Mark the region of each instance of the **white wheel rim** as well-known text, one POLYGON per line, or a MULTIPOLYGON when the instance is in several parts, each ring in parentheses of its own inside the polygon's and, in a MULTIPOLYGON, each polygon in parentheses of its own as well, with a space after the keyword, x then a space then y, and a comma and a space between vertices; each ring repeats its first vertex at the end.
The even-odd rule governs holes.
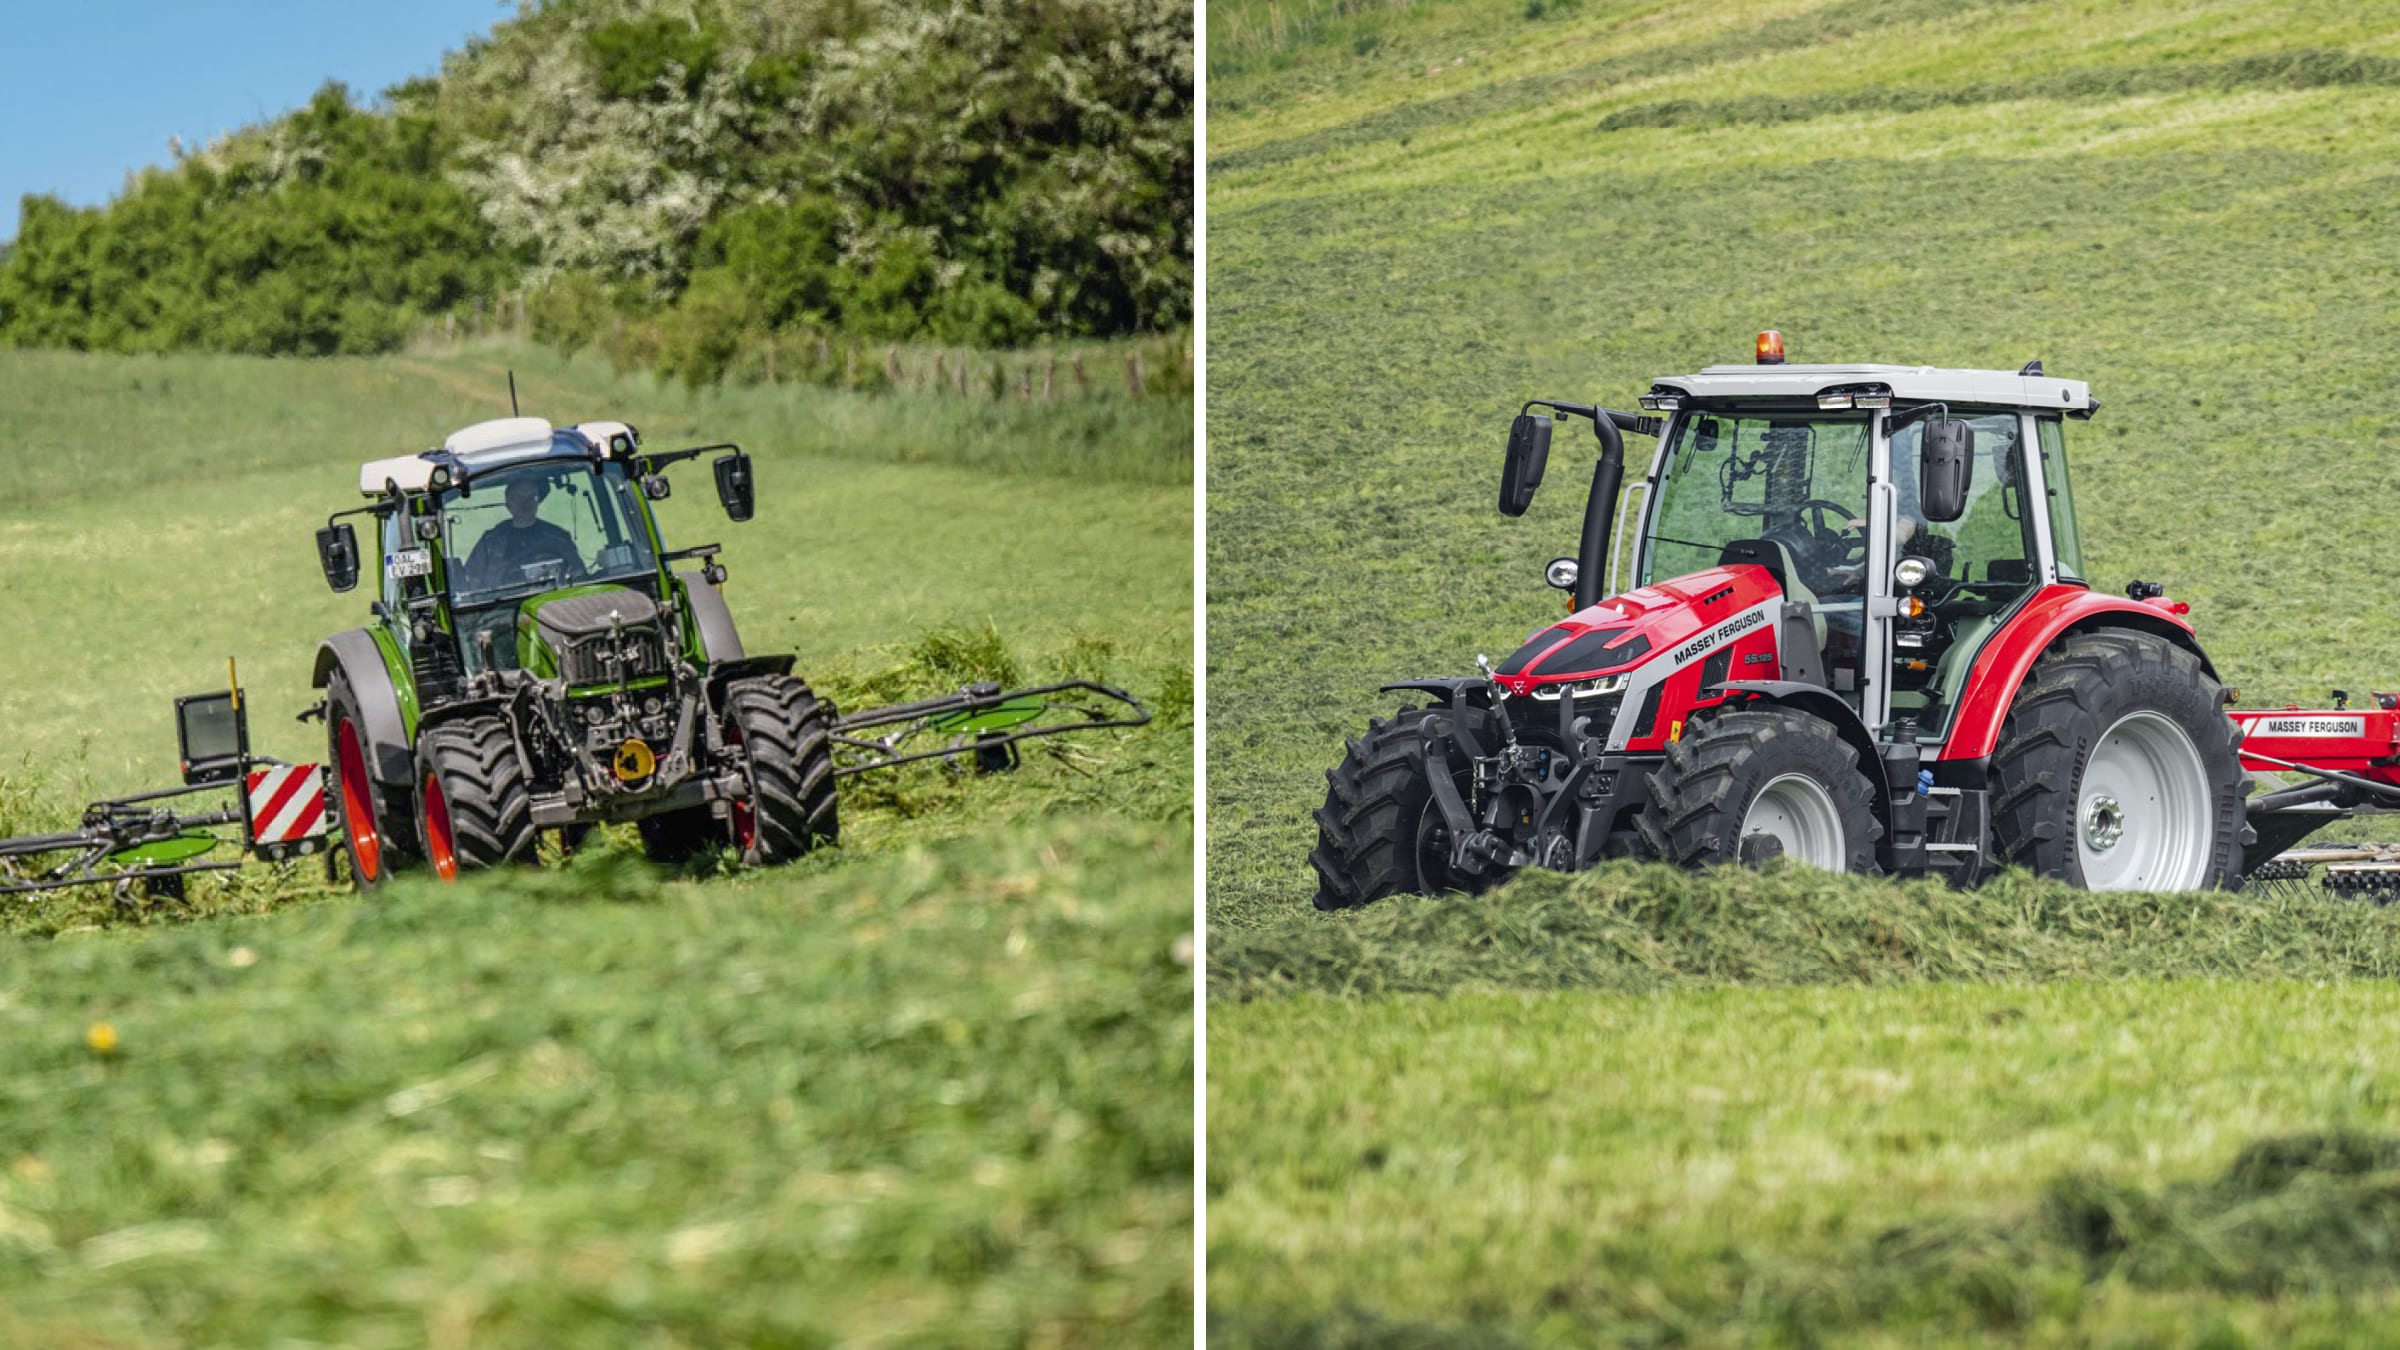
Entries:
POLYGON ((1792 773, 1772 778, 1761 789, 1744 815, 1740 831, 1741 838, 1762 834, 1778 841, 1784 858, 1829 871, 1846 871, 1846 844, 1837 807, 1825 786, 1806 774, 1792 773))
POLYGON ((2172 720, 2157 712, 2139 711, 2122 716, 2097 740, 2078 787, 2074 831, 2084 883, 2091 890, 2186 891, 2199 889, 2206 883, 2212 849, 2212 812, 2206 771, 2190 736, 2172 720))

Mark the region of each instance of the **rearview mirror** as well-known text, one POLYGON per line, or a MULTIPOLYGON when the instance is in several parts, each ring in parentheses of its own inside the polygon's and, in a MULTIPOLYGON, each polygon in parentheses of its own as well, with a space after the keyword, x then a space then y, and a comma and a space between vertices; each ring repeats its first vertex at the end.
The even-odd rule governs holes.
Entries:
POLYGON ((1920 508, 1929 522, 1954 522, 1963 515, 1971 485, 1973 432, 1969 422, 1953 418, 1932 418, 1924 423, 1921 439, 1919 497, 1920 508))
POLYGON ((1512 517, 1520 516, 1527 510, 1544 474, 1553 425, 1549 415, 1521 414, 1514 419, 1507 447, 1498 505, 1502 514, 1512 517))
POLYGON ((317 530, 316 537, 321 565, 330 588, 336 592, 348 592, 356 587, 359 573, 359 556, 355 532, 351 524, 345 521, 317 530))
POLYGON ((729 518, 737 522, 748 521, 754 515, 755 491, 749 456, 737 450, 717 458, 712 464, 719 497, 729 518))

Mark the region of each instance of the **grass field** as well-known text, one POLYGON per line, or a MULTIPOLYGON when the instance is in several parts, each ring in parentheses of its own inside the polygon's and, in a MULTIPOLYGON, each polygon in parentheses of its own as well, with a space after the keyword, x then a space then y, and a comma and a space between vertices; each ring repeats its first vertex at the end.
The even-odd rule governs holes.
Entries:
MULTIPOLYGON (((1530 880, 1443 921, 1308 914, 1313 808, 1344 738, 1393 705, 1387 679, 1466 672, 1550 620, 1559 602, 1538 577, 1544 559, 1571 551, 1582 500, 1579 460, 1556 465, 1548 491, 1520 521, 1491 509, 1508 416, 1543 393, 1628 406, 1653 377, 1748 358, 1751 334, 1780 328, 1795 358, 2018 368, 2089 380, 2103 411, 2070 426, 2086 559, 2103 588, 2151 578, 2190 602, 2202 639, 2246 704, 2315 701, 2400 681, 2400 631, 2373 597, 2399 433, 2385 353, 2400 341, 2400 27, 2379 9, 2319 4, 1225 0, 1210 6, 1209 907, 1215 972, 1211 1041, 1211 1334, 1226 1342, 1476 1344, 1976 1337, 1988 1330, 1930 1275, 1923 1308, 1872 1290, 1880 1265, 1801 1226, 1732 1233, 1644 1201, 1647 1178, 1684 1158, 1723 1158, 1720 1129, 1770 1159, 1781 1145, 1752 1118, 1726 1127, 1714 1108, 1660 1111, 1629 1142, 1609 1133, 1620 1117, 1593 1109, 1621 1093, 1678 1103, 1734 1088, 1712 1079, 1712 1037, 1800 1005, 1825 1018, 1822 1044, 1761 1068, 1761 1094, 1944 1008, 2040 998, 2122 1009, 2146 1047, 2152 1026, 2204 1027, 2227 1072, 2290 1073, 2279 1111, 2254 1116, 2185 1094, 2182 1078, 2126 1077, 2125 1093, 2157 1101, 2140 1135, 2106 1093, 2055 1095, 2032 1078, 1986 1097, 1952 1097, 1940 1130, 1963 1154, 1996 1147, 2036 1111, 2041 1146, 1944 1193, 1942 1220, 1997 1233, 2033 1211, 2066 1160, 2114 1185, 2201 1186, 2255 1139, 2337 1128, 2400 1131, 2382 1089, 2333 1110, 2324 1056, 2368 1056, 2379 994, 2336 978, 2389 967, 2382 927, 2331 938, 2308 918, 2185 917, 2196 964, 2149 975, 2301 973, 2283 959, 2330 941, 2363 963, 2328 977, 2314 1057, 2279 1060, 2289 1003, 2315 988, 2079 982, 2134 975, 2157 953, 2132 920, 2071 942, 2051 932, 1997 978, 2044 983, 2038 990, 1945 987, 1998 957, 1963 946, 1896 991, 1759 989, 1779 974, 1743 963, 1688 970, 1684 930, 1646 926, 1618 909, 1660 882, 1530 880), (1441 1182, 1363 1165, 1342 1181, 1292 1162, 1366 1122, 1403 1123, 1441 1182), (1780 1302, 1783 1285, 1712 1281, 1709 1253, 1819 1281, 1838 1306, 1780 1302), (1663 981, 1636 968, 1663 960, 1682 973, 1663 981)), ((2363 1285, 2290 1303, 2259 1302, 2255 1283, 2045 1283, 1987 1332, 2057 1342, 2191 1342, 2220 1319, 2262 1342, 2377 1327, 2387 1295, 2363 1285)), ((1858 1210, 1871 1224, 1929 1211, 1893 1187, 1872 1132, 1830 1135, 1784 1215, 1858 1210)), ((2106 1066, 2115 1030, 2095 1016, 2048 1023, 2057 1054, 2106 1066)), ((1840 903, 1851 917, 1915 904, 1869 888, 1840 903)), ((1768 931, 1807 950, 1816 911, 1768 931)), ((1754 920, 1784 900, 1769 886, 1745 901, 1754 920)))
POLYGON ((59 826, 85 797, 174 781, 171 696, 219 686, 226 655, 239 656, 259 750, 318 759, 322 732, 298 722, 316 641, 364 620, 365 594, 326 591, 309 536, 327 512, 354 504, 356 466, 507 410, 504 371, 514 365, 529 414, 635 421, 650 447, 737 438, 757 460, 758 518, 725 522, 704 472, 684 473, 662 510, 672 543, 724 542, 728 595, 751 651, 796 651, 800 671, 848 702, 940 693, 976 675, 1091 675, 1128 687, 1159 714, 1142 732, 1050 743, 1008 779, 917 770, 845 791, 843 849, 774 873, 655 875, 620 838, 558 871, 359 899, 325 889, 308 867, 196 884, 190 902, 130 910, 99 894, 11 905, 0 951, 0 1344, 1166 1344, 1188 1339, 1191 1314, 1191 405, 1095 398, 1046 408, 780 388, 690 392, 527 348, 470 348, 443 355, 307 362, 0 353, 14 438, 0 524, 0 625, 16 636, 0 665, 0 832, 59 826))

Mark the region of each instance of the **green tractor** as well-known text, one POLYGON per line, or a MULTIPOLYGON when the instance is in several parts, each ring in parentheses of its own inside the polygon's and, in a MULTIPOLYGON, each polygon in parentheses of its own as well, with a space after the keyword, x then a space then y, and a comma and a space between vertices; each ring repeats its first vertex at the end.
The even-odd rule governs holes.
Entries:
POLYGON ((750 457, 732 443, 646 455, 632 426, 616 421, 557 428, 541 418, 514 417, 470 425, 430 452, 364 464, 358 485, 370 504, 334 515, 316 537, 325 576, 338 593, 358 586, 361 554, 351 516, 372 516, 381 564, 371 623, 323 642, 313 672, 328 737, 332 804, 355 881, 364 888, 421 863, 443 878, 532 858, 539 830, 556 829, 569 843, 596 822, 635 821, 647 854, 667 863, 728 845, 748 864, 783 863, 838 840, 834 710, 792 673, 793 656, 746 654, 722 593, 717 544, 669 550, 650 504, 669 495, 668 466, 712 452, 716 492, 732 521, 750 519, 755 499, 750 457))

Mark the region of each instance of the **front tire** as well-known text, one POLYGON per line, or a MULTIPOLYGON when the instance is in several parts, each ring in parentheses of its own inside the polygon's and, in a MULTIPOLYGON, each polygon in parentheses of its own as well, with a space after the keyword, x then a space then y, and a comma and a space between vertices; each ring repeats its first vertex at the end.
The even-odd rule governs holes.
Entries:
POLYGON ((1669 745, 1661 768, 1647 777, 1651 798, 1637 819, 1643 854, 1687 868, 1783 857, 1826 870, 1878 875, 1874 845, 1883 833, 1873 809, 1873 786, 1859 767, 1857 753, 1828 722, 1795 709, 1770 705, 1694 716, 1681 739, 1669 745))
POLYGON ((420 734, 417 755, 421 834, 424 855, 442 881, 454 880, 464 871, 495 867, 533 858, 536 838, 529 793, 510 727, 502 717, 480 716, 446 722, 420 734))
MULTIPOLYGON (((1320 882, 1313 902, 1319 910, 1355 908, 1396 893, 1437 894, 1478 890, 1483 879, 1458 875, 1449 868, 1450 835, 1439 809, 1433 803, 1427 740, 1453 712, 1404 708, 1392 719, 1371 719, 1366 737, 1348 741, 1343 762, 1328 773, 1326 803, 1313 814, 1319 828, 1318 844, 1308 856, 1320 882)), ((1465 799, 1470 790, 1470 777, 1455 765, 1444 765, 1465 799)), ((1468 708, 1480 731, 1489 728, 1490 714, 1468 708)))
POLYGON ((732 839, 746 865, 772 865, 796 860, 818 846, 838 844, 839 823, 832 746, 833 717, 830 707, 816 698, 806 683, 784 675, 741 680, 729 685, 725 706, 726 740, 747 752, 750 799, 732 805, 732 839))
POLYGON ((2017 692, 1991 762, 1994 860, 2096 890, 2182 891, 2238 888, 2247 824, 2243 804, 2251 784, 2239 761, 2239 730, 2222 711, 2222 689, 2190 651, 2148 633, 2105 630, 2071 636, 2043 656, 2017 692))

